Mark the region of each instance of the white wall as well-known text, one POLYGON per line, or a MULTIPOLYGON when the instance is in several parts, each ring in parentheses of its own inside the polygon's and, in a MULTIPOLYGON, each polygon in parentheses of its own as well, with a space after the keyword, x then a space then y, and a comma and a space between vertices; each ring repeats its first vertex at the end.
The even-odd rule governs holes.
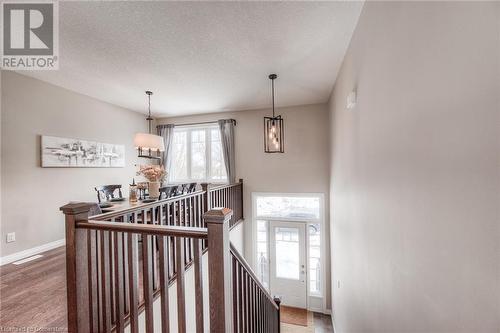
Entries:
MULTIPOLYGON (((192 116, 159 119, 158 123, 164 124, 169 123, 180 124, 231 118, 236 119, 237 123, 235 131, 236 161, 236 177, 244 179, 245 255, 248 261, 252 262, 251 240, 252 228, 252 207, 251 192, 298 193, 302 192, 317 193, 324 193, 326 202, 328 202, 329 187, 328 110, 325 104, 283 108, 277 109, 277 114, 282 114, 284 118, 285 134, 285 154, 265 154, 263 146, 263 117, 270 114, 270 109, 230 112, 192 116)), ((329 307, 329 285, 326 291, 328 309, 329 307)), ((329 221, 328 208, 325 213, 327 221, 329 221)), ((327 224, 325 232, 330 233, 327 224)), ((330 281, 328 264, 327 276, 330 281)), ((329 254, 329 244, 325 245, 329 254)))
POLYGON ((499 2, 366 2, 330 100, 332 160, 331 175, 333 288, 340 279, 341 287, 333 290, 333 310, 337 332, 500 332, 500 232, 499 228, 500 182, 499 98, 500 94, 499 2), (358 104, 354 111, 345 110, 346 97, 353 88, 358 90, 358 104))
POLYGON ((1 252, 2 257, 64 238, 64 219, 59 207, 71 201, 96 201, 94 186, 106 184, 122 184, 127 195, 128 185, 135 175, 136 153, 133 147, 133 137, 136 132, 147 130, 147 124, 143 115, 90 98, 44 82, 4 70, 2 74, 1 173, 2 182, 1 186, 2 198, 1 252), (101 142, 122 144, 126 145, 126 168, 40 168, 40 135, 47 135, 96 140, 101 142), (16 232, 16 242, 6 244, 6 236, 7 232, 16 232))
POLYGON ((231 242, 235 247, 242 256, 244 252, 244 223, 239 223, 239 224, 232 228, 230 234, 230 240, 231 242))

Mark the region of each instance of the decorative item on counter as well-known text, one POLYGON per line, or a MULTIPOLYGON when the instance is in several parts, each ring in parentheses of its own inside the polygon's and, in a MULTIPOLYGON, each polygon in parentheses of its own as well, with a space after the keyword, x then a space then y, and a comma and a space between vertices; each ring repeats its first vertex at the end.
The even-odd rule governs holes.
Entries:
POLYGON ((137 184, 139 196, 139 198, 137 198, 141 201, 145 199, 146 199, 147 195, 146 191, 147 191, 148 186, 148 182, 138 182, 137 184))
POLYGON ((154 165, 141 165, 136 175, 141 175, 145 177, 148 181, 148 190, 150 198, 159 198, 160 194, 159 190, 161 181, 163 182, 167 174, 165 170, 162 166, 154 165))
POLYGON ((129 191, 129 201, 132 202, 137 202, 138 198, 137 194, 138 190, 138 187, 135 182, 135 178, 133 178, 133 182, 134 183, 130 184, 129 191))

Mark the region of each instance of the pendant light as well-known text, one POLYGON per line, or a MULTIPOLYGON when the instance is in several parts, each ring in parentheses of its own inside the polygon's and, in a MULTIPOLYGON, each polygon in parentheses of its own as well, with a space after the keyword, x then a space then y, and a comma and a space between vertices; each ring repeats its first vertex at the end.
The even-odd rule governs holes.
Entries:
POLYGON ((138 151, 138 157, 157 159, 161 159, 161 152, 165 150, 163 138, 161 136, 155 135, 151 133, 153 117, 152 119, 151 114, 151 96, 154 92, 148 91, 145 92, 148 97, 148 116, 146 119, 148 122, 149 133, 136 133, 134 140, 134 145, 138 151))
POLYGON ((264 117, 264 149, 266 153, 284 153, 284 126, 283 119, 281 115, 275 116, 274 88, 274 81, 278 76, 275 74, 270 74, 269 78, 272 84, 272 105, 273 117, 264 117))

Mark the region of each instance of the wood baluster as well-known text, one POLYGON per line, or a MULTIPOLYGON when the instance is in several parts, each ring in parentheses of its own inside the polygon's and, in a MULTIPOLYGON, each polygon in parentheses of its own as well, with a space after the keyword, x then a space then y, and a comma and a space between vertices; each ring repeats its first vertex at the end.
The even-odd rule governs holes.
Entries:
MULTIPOLYGON (((177 264, 176 262, 177 258, 176 241, 174 237, 171 238, 171 243, 172 248, 171 250, 172 256, 172 260, 173 266, 172 264, 173 270, 173 274, 177 274, 177 264)), ((176 214, 177 208, 177 202, 173 202, 172 207, 172 225, 174 226, 178 225, 177 220, 177 212, 176 214)))
POLYGON ((90 310, 89 313, 89 320, 90 332, 94 333, 99 331, 99 317, 98 310, 99 312, 98 303, 99 302, 98 295, 98 288, 93 287, 97 285, 98 273, 97 248, 97 231, 93 230, 88 230, 87 233, 88 243, 87 247, 88 251, 88 281, 89 303, 90 310))
MULTIPOLYGON (((128 238, 126 234, 122 234, 122 242, 121 255, 123 259, 123 278, 122 287, 124 291, 123 297, 124 305, 124 310, 125 314, 129 314, 129 294, 128 283, 129 275, 128 271, 129 269, 129 265, 127 253, 128 243, 128 238)), ((130 218, 131 218, 130 214, 126 214, 128 215, 124 215, 124 219, 125 223, 130 223, 130 218)))
MULTIPOLYGON (((144 303, 145 321, 146 333, 154 333, 153 310, 153 271, 151 263, 151 259, 152 255, 151 253, 152 235, 142 234, 142 252, 143 274, 143 283, 144 303)), ((144 210, 144 215, 146 212, 144 210)))
MULTIPOLYGON (((114 275, 115 277, 114 262, 114 253, 113 238, 111 232, 109 235, 109 263, 110 281, 109 285, 110 293, 110 302, 111 306, 110 310, 111 314, 111 326, 116 323, 115 306, 115 296, 114 298, 115 292, 114 293, 115 287, 115 280, 114 275)), ((109 221, 114 222, 116 222, 115 218, 113 218, 109 221)))
POLYGON ((169 253, 168 236, 158 236, 159 248, 159 262, 160 284, 161 308, 160 312, 161 314, 161 321, 162 333, 167 333, 170 331, 169 308, 169 292, 168 288, 169 282, 169 277, 168 273, 169 267, 169 253))
POLYGON ((255 311, 253 315, 254 317, 255 327, 255 331, 258 332, 262 332, 262 325, 263 321, 262 312, 262 308, 260 302, 260 294, 259 294, 254 282, 252 278, 252 286, 253 284, 252 292, 254 295, 255 300, 255 304, 254 309, 255 311))
POLYGON ((252 321, 253 329, 254 333, 259 331, 259 320, 262 320, 259 317, 258 300, 258 296, 256 292, 255 284, 252 278, 250 276, 251 286, 250 290, 252 297, 252 310, 251 314, 253 319, 252 321))
POLYGON ((204 331, 203 301, 203 296, 202 263, 202 252, 200 244, 200 240, 194 238, 194 245, 193 243, 194 251, 194 256, 193 261, 194 265, 195 291, 195 300, 196 322, 196 333, 203 333, 204 331))
POLYGON ((123 287, 123 267, 122 246, 123 236, 121 232, 113 232, 114 257, 114 261, 115 295, 115 300, 116 308, 115 312, 116 318, 115 323, 116 327, 115 332, 122 333, 124 332, 124 307, 123 296, 124 292, 123 287))
POLYGON ((184 257, 185 257, 183 240, 185 238, 175 237, 176 249, 176 269, 177 301, 178 327, 178 333, 185 333, 186 331, 185 292, 185 283, 184 279, 185 273, 184 257))
POLYGON ((261 290, 259 293, 262 301, 261 302, 263 306, 262 312, 263 314, 264 321, 263 330, 266 332, 268 332, 268 324, 267 319, 268 321, 269 307, 268 309, 269 302, 261 290))
MULTIPOLYGON (((167 274, 168 279, 167 279, 169 282, 173 274, 173 270, 171 266, 173 262, 172 258, 173 252, 170 246, 172 246, 172 239, 169 235, 166 240, 167 248, 170 251, 167 251, 167 274)), ((166 219, 165 221, 166 225, 170 225, 171 203, 167 203, 166 206, 166 219)))
MULTIPOLYGON (((158 278, 157 257, 157 236, 152 236, 151 241, 151 258, 150 256, 153 278, 152 280, 153 284, 153 290, 157 291, 158 287, 158 278)), ((155 209, 154 207, 149 209, 150 219, 150 223, 148 224, 154 225, 155 223, 155 209)))
POLYGON ((269 308, 269 301, 265 296, 262 291, 260 293, 262 301, 263 307, 264 324, 263 329, 266 332, 270 331, 269 330, 268 322, 269 308))
POLYGON ((275 330, 279 333, 281 331, 280 314, 280 309, 281 299, 278 297, 274 297, 274 300, 278 308, 276 311, 277 313, 277 321, 276 319, 277 325, 277 330, 275 330))
POLYGON ((239 318, 239 332, 242 333, 244 332, 244 294, 243 289, 244 291, 243 278, 243 268, 242 266, 238 264, 238 284, 239 288, 237 289, 239 294, 238 306, 239 318))
MULTIPOLYGON (((193 213, 194 209, 193 205, 194 205, 193 197, 192 197, 188 199, 189 205, 189 225, 190 227, 194 227, 193 213)), ((190 253, 190 260, 193 260, 194 258, 194 240, 191 238, 189 242, 190 250, 189 255, 190 253)))
POLYGON ((207 183, 201 183, 202 191, 204 191, 202 201, 202 207, 201 213, 203 214, 208 211, 210 210, 211 194, 209 188, 209 184, 207 183))
POLYGON ((102 302, 102 312, 103 332, 111 332, 111 310, 110 275, 109 248, 110 240, 108 231, 102 231, 100 245, 101 243, 101 284, 102 296, 101 294, 102 302))
MULTIPOLYGON (((189 263, 188 258, 189 258, 188 245, 188 239, 185 239, 181 242, 183 243, 184 259, 184 265, 186 265, 189 263)), ((183 200, 179 202, 182 203, 182 218, 181 216, 182 224, 183 226, 187 226, 186 215, 186 210, 187 212, 186 206, 186 202, 184 198, 183 200)))
POLYGON ((267 312, 266 307, 267 303, 265 299, 264 298, 264 297, 259 288, 258 293, 260 308, 260 314, 263 316, 260 318, 261 324, 260 326, 262 331, 267 332, 265 331, 266 327, 266 320, 267 312))
POLYGON ((247 274, 248 282, 249 302, 250 312, 249 310, 251 332, 257 332, 256 328, 256 324, 255 303, 255 295, 253 289, 253 282, 249 274, 247 274))
MULTIPOLYGON (((129 265, 130 265, 128 273, 128 289, 130 290, 129 297, 129 303, 130 333, 139 333, 138 322, 138 278, 138 266, 139 262, 138 257, 138 250, 137 246, 138 240, 138 234, 128 233, 127 238, 128 243, 127 252, 127 256, 129 265)), ((137 221, 137 213, 134 213, 134 220, 137 221)))
POLYGON ((236 332, 238 327, 238 311, 237 307, 238 303, 238 296, 237 275, 237 263, 236 259, 232 256, 232 281, 233 307, 232 309, 233 313, 233 332, 236 332))
MULTIPOLYGON (((189 198, 185 198, 187 199, 184 199, 185 211, 185 225, 186 227, 190 227, 190 223, 189 206, 189 198)), ((186 264, 188 264, 191 260, 192 259, 191 252, 191 240, 190 238, 186 238, 185 240, 186 248, 186 264)))
POLYGON ((103 250, 101 240, 103 231, 96 231, 96 241, 97 249, 96 247, 97 263, 97 278, 98 308, 98 322, 99 326, 98 332, 105 332, 104 323, 104 312, 103 308, 105 303, 103 297, 104 294, 103 289, 103 276, 102 272, 103 268, 102 261, 102 252, 103 250))
POLYGON ((157 208, 159 209, 158 214, 158 224, 160 225, 162 225, 166 224, 164 222, 164 205, 162 204, 157 208))
POLYGON ((244 192, 243 179, 240 179, 239 192, 239 215, 239 219, 244 219, 244 214, 243 197, 244 192))
POLYGON ((247 273, 246 270, 244 275, 245 277, 245 285, 244 289, 245 293, 245 297, 246 305, 245 304, 246 311, 247 331, 251 332, 251 322, 250 311, 251 313, 250 307, 250 303, 249 282, 249 278, 247 273))
POLYGON ((262 324, 263 322, 261 302, 260 295, 253 279, 252 277, 252 287, 253 285, 252 291, 254 295, 255 302, 254 309, 254 313, 253 315, 255 319, 254 321, 255 323, 255 331, 258 332, 262 332, 262 324))
MULTIPOLYGON (((233 187, 232 187, 228 189, 228 205, 230 208, 234 210, 235 208, 233 204, 233 199, 232 201, 233 195, 233 187)), ((235 215, 237 214, 233 214, 233 215, 230 222, 230 226, 233 226, 234 224, 235 215)))

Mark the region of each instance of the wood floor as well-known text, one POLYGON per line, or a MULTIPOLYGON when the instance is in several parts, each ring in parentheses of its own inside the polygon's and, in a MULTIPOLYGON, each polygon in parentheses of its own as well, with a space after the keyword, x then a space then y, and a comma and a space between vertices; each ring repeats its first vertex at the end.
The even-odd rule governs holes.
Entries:
MULTIPOLYGON (((43 257, 18 266, 11 264, 0 266, 0 332, 7 331, 34 331, 67 332, 65 270, 65 246, 43 253, 43 257)), ((305 332, 322 333, 333 332, 330 316, 315 313, 312 327, 306 327, 286 324, 282 324, 282 332, 305 332)))
POLYGON ((0 331, 13 330, 17 328, 27 328, 27 331, 37 331, 66 332, 66 299, 64 246, 44 253, 43 257, 28 263, 18 266, 11 264, 5 265, 0 268, 0 331))

